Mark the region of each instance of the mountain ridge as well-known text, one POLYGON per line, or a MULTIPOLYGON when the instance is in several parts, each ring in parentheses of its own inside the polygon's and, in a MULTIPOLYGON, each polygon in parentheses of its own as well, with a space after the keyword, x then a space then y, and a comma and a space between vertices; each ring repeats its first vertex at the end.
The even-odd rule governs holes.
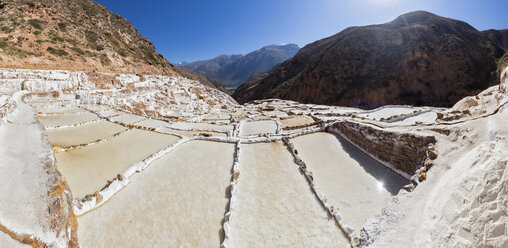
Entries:
POLYGON ((225 86, 234 88, 248 79, 260 73, 264 73, 270 70, 276 65, 293 56, 299 49, 297 45, 293 44, 289 44, 287 45, 269 45, 244 55, 221 55, 209 60, 203 60, 180 64, 176 64, 176 67, 180 67, 199 73, 223 83, 225 86))
POLYGON ((256 82, 251 82, 247 85, 239 86, 233 95, 241 103, 258 99, 277 98, 309 103, 373 108, 389 104, 399 104, 441 106, 449 106, 466 96, 475 94, 488 87, 497 83, 498 78, 495 74, 497 67, 496 62, 505 52, 479 31, 462 21, 441 17, 425 11, 417 11, 405 14, 387 23, 357 27, 349 27, 334 35, 317 41, 305 46, 293 57, 274 68, 270 74, 256 82))

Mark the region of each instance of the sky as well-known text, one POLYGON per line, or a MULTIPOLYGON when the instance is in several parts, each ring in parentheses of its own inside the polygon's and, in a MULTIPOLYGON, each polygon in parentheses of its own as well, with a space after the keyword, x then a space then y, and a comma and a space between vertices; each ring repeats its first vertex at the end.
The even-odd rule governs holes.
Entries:
POLYGON ((404 13, 419 10, 425 10, 446 17, 462 20, 479 30, 494 29, 508 29, 508 0, 142 0, 96 0, 111 11, 120 15, 128 20, 146 37, 154 44, 159 53, 165 56, 171 63, 188 62, 212 58, 222 54, 245 54, 271 44, 284 44, 293 43, 302 47, 312 42, 335 34, 348 27, 384 23, 392 20, 404 13))

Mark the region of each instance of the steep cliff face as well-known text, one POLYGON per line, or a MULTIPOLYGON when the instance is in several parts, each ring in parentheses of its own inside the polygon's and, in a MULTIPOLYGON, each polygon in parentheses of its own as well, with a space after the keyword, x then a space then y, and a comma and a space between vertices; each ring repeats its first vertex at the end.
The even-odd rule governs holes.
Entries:
POLYGON ((326 104, 372 108, 388 104, 401 104, 439 106, 451 106, 463 97, 476 94, 480 91, 498 82, 496 74, 496 62, 504 53, 503 49, 492 42, 483 34, 464 22, 441 17, 424 11, 419 11, 403 15, 391 22, 385 24, 348 28, 338 34, 310 44, 302 49, 292 58, 279 65, 268 75, 257 82, 240 86, 233 96, 240 102, 247 102, 255 99, 274 98, 288 99, 306 103, 326 104))
POLYGON ((0 66, 5 67, 38 68, 55 68, 77 70, 92 70, 122 72, 175 75, 173 67, 162 55, 158 54, 153 44, 140 34, 127 20, 116 14, 110 12, 103 6, 91 0, 46 0, 36 1, 14 0, 0 0, 0 66))

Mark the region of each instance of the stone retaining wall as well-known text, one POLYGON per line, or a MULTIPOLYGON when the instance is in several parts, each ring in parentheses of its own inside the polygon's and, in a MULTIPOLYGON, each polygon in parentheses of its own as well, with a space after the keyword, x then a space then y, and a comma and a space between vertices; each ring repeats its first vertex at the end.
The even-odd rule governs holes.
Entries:
POLYGON ((327 131, 339 133, 355 145, 379 161, 388 166, 400 174, 408 178, 417 173, 420 168, 424 166, 429 157, 434 160, 437 155, 433 149, 436 140, 434 136, 424 136, 408 133, 388 131, 382 129, 371 125, 347 121, 335 123, 327 131))

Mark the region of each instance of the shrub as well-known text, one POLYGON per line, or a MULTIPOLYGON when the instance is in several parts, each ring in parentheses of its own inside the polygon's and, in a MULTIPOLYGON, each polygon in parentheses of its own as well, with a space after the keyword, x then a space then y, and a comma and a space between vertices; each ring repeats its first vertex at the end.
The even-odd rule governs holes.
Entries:
POLYGON ((78 54, 83 55, 86 53, 81 49, 77 47, 71 47, 71 51, 72 50, 78 54))
POLYGON ((100 56, 100 60, 102 65, 109 66, 111 63, 111 61, 106 54, 101 54, 100 56))
POLYGON ((48 47, 47 50, 50 53, 57 56, 66 56, 69 54, 64 50, 60 49, 56 49, 52 47, 48 47))
POLYGON ((30 25, 36 29, 41 30, 43 29, 42 22, 38 19, 30 19, 29 21, 28 19, 28 24, 30 25))
POLYGON ((32 33, 35 35, 40 35, 42 32, 38 30, 36 30, 32 33))
POLYGON ((10 28, 6 26, 2 26, 1 29, 3 32, 8 33, 12 32, 12 28, 11 30, 10 28))
POLYGON ((61 22, 57 24, 60 31, 65 32, 67 31, 67 25, 68 24, 61 22))
POLYGON ((0 40, 0 48, 2 49, 6 47, 7 47, 8 44, 7 43, 5 40, 0 40))

